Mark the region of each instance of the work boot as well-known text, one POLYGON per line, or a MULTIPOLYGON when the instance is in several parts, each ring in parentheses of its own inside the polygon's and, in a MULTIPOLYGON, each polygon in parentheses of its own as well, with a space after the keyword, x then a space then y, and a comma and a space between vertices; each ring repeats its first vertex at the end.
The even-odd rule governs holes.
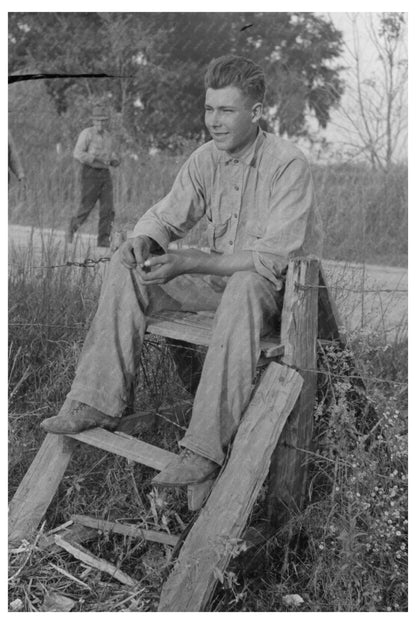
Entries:
POLYGON ((221 466, 210 460, 187 449, 185 449, 176 457, 152 480, 152 484, 159 486, 169 487, 184 486, 201 483, 214 476, 221 466))
POLYGON ((110 416, 103 413, 92 407, 78 401, 72 400, 67 398, 64 403, 58 415, 44 420, 39 424, 43 429, 49 433, 62 434, 72 434, 96 427, 101 427, 110 430, 114 430, 119 423, 119 418, 110 416))

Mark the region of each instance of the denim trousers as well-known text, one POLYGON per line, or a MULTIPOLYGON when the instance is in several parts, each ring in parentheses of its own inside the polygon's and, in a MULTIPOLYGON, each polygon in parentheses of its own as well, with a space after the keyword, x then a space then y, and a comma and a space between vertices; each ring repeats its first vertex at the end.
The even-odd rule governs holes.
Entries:
POLYGON ((237 272, 227 279, 224 290, 214 289, 209 275, 182 275, 161 286, 157 285, 145 286, 138 281, 136 270, 123 267, 117 251, 109 263, 95 316, 86 337, 74 380, 68 398, 83 402, 111 416, 120 416, 128 404, 135 373, 135 363, 142 346, 146 329, 146 316, 159 311, 215 311, 213 334, 205 359, 198 388, 194 400, 191 420, 187 431, 180 445, 221 464, 251 396, 257 363, 260 355, 260 338, 274 329, 282 307, 283 294, 268 280, 254 271, 237 272))

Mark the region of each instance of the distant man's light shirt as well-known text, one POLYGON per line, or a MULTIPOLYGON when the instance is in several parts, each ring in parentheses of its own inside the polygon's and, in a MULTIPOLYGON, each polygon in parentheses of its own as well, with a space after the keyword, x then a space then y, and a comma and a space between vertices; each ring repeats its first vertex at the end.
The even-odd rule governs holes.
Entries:
MULTIPOLYGON (((109 161, 113 158, 117 158, 113 150, 113 142, 110 134, 106 129, 100 134, 94 126, 84 129, 79 135, 73 154, 74 158, 83 164, 91 166, 98 166, 93 161, 98 158, 103 161, 109 161)), ((103 168, 106 166, 103 165, 98 168, 103 168)))
POLYGON ((260 131, 253 145, 242 157, 234 158, 216 148, 212 140, 196 150, 184 164, 180 170, 169 194, 148 210, 137 223, 132 236, 145 235, 151 237, 166 251, 170 242, 184 236, 204 215, 207 219, 208 239, 212 253, 230 254, 242 250, 252 251, 256 271, 274 283, 277 288, 281 287, 280 273, 287 266, 289 257, 309 255, 320 257, 322 250, 322 229, 320 216, 316 207, 312 179, 308 163, 300 150, 290 143, 272 134, 260 131))

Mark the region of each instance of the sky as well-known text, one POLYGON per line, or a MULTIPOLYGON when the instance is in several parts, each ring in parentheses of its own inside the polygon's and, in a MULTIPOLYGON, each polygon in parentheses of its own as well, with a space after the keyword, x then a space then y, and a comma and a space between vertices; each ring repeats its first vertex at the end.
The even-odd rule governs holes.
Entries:
MULTIPOLYGON (((376 79, 378 89, 383 83, 382 67, 378 60, 376 50, 368 34, 366 20, 373 19, 376 25, 378 11, 387 7, 377 5, 377 7, 369 8, 365 11, 357 12, 354 6, 350 7, 357 15, 357 28, 360 62, 361 80, 376 79)), ((357 141, 353 124, 348 121, 342 110, 337 111, 333 110, 331 114, 331 119, 326 130, 317 129, 317 124, 311 119, 310 124, 317 132, 317 136, 324 137, 330 143, 330 147, 325 153, 321 154, 319 148, 313 148, 313 158, 333 158, 338 155, 344 159, 348 156, 348 148, 344 143, 349 141, 353 142, 357 141), (341 125, 344 129, 340 131, 341 125)), ((353 12, 316 12, 321 15, 332 20, 336 28, 342 32, 345 44, 343 56, 337 60, 337 64, 348 66, 352 64, 352 58, 348 51, 354 44, 354 30, 352 24, 353 12)), ((354 123, 358 122, 357 107, 351 98, 356 96, 357 91, 353 72, 342 72, 341 76, 346 84, 345 91, 341 103, 354 118, 354 123)), ((395 153, 396 158, 400 160, 407 160, 408 150, 407 131, 403 131, 395 153)), ((405 12, 406 7, 399 6, 399 2, 397 7, 389 7, 393 10, 401 9, 405 12)), ((370 100, 375 104, 379 102, 374 98, 370 100)), ((360 3, 364 9, 368 3, 360 3)), ((404 112, 402 118, 407 117, 404 112)), ((379 118, 384 116, 380 113, 379 118)))

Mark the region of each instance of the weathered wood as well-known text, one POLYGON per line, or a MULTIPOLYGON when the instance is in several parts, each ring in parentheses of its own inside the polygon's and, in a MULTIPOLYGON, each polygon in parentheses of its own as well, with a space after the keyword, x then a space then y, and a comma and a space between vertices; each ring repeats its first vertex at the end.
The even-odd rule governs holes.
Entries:
POLYGON ((117 522, 112 522, 97 518, 93 518, 88 516, 75 514, 72 517, 73 521, 85 526, 98 530, 112 532, 126 536, 137 538, 139 538, 172 546, 176 545, 178 541, 178 536, 172 535, 158 531, 143 529, 135 525, 129 524, 124 524, 117 522))
POLYGON ((207 604, 219 575, 221 576, 238 545, 253 505, 268 471, 271 456, 285 422, 295 403, 302 387, 302 378, 296 371, 276 363, 271 363, 264 374, 245 413, 236 435, 230 457, 223 471, 218 478, 208 500, 190 531, 180 551, 178 559, 163 589, 158 610, 175 612, 188 611, 202 611, 207 604))
POLYGON ((167 463, 175 457, 175 454, 122 433, 112 433, 101 428, 95 428, 76 434, 71 434, 67 436, 70 438, 118 455, 158 470, 163 470, 167 463))
POLYGON ((82 543, 87 542, 95 538, 97 534, 95 530, 75 523, 75 525, 71 520, 71 526, 66 528, 58 527, 52 531, 43 536, 40 536, 38 543, 39 548, 48 552, 51 553, 59 552, 60 548, 55 542, 55 538, 57 534, 65 540, 71 542, 82 543))
POLYGON ((345 345, 345 338, 344 334, 340 332, 341 323, 339 314, 334 300, 328 288, 327 282, 323 268, 320 265, 319 272, 318 314, 318 338, 326 340, 335 340, 339 342, 341 346, 345 345))
POLYGON ((213 478, 202 483, 188 486, 187 490, 188 500, 188 507, 190 511, 196 511, 200 509, 209 495, 215 481, 213 478))
MULTIPOLYGON (((178 340, 198 345, 209 346, 212 337, 213 315, 207 312, 198 313, 182 312, 169 312, 164 313, 162 312, 148 317, 147 322, 147 332, 153 334, 178 340)), ((263 354, 267 357, 278 357, 283 355, 284 349, 277 334, 275 339, 261 340, 260 346, 263 354)))
POLYGON ((314 259, 297 258, 290 261, 287 275, 285 296, 282 314, 281 337, 286 350, 282 362, 299 370, 304 380, 302 391, 297 403, 285 426, 273 457, 270 474, 268 501, 269 518, 275 527, 288 520, 290 510, 297 509, 303 505, 307 472, 307 454, 301 451, 310 448, 313 430, 313 412, 316 390, 317 313, 318 295, 318 283, 319 261, 314 259))
POLYGON ((57 490, 70 460, 76 443, 60 435, 47 434, 39 450, 27 472, 20 484, 9 506, 9 543, 13 544, 24 538, 28 539, 38 526, 57 490))
POLYGON ((136 581, 112 564, 94 555, 79 544, 68 542, 58 535, 54 537, 57 545, 84 563, 101 571, 109 575, 125 585, 132 587, 137 586, 137 581, 136 581))

